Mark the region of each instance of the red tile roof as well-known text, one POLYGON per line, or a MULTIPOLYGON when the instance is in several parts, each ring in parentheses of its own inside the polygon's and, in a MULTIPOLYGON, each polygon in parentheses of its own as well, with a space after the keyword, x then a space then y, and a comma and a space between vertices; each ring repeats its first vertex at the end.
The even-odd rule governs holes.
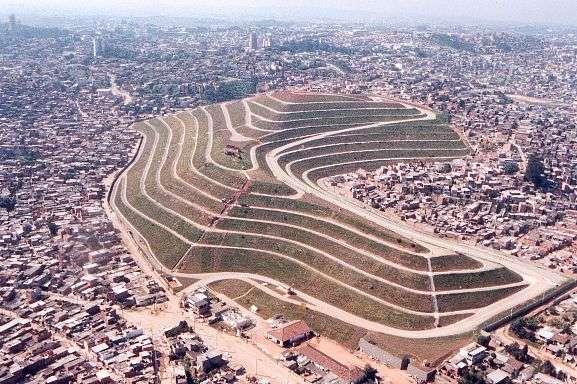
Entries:
POLYGON ((309 327, 307 323, 301 320, 296 320, 286 323, 279 327, 268 332, 269 335, 280 341, 284 343, 290 340, 306 334, 312 332, 311 328, 309 327))
POLYGON ((355 382, 360 379, 361 379, 364 374, 363 370, 355 366, 351 367, 348 367, 333 359, 327 355, 313 347, 308 342, 294 349, 295 353, 305 356, 314 363, 323 367, 336 375, 341 379, 349 383, 355 382))

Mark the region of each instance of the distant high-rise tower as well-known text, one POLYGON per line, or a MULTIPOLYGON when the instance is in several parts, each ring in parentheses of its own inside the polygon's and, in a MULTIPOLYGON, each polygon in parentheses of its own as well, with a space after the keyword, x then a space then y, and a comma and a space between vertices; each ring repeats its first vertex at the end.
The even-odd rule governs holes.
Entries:
POLYGON ((248 49, 251 50, 257 50, 258 48, 258 38, 256 34, 252 32, 249 34, 248 45, 248 49))
POLYGON ((262 47, 266 49, 272 47, 272 39, 270 34, 267 34, 267 35, 263 37, 262 43, 262 47))
POLYGON ((11 31, 15 30, 16 26, 16 18, 14 14, 11 14, 8 19, 8 27, 11 31))
POLYGON ((96 37, 94 37, 92 41, 93 45, 93 57, 96 58, 100 56, 102 56, 103 50, 103 44, 102 39, 98 36, 96 37))

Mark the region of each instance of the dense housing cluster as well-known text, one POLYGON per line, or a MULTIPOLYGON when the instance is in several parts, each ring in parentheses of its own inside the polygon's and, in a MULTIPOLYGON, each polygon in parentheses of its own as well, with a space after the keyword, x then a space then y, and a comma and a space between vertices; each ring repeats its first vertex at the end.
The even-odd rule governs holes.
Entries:
POLYGON ((577 298, 574 293, 548 308, 543 308, 527 316, 517 319, 508 327, 496 334, 481 333, 477 341, 461 349, 444 363, 439 371, 443 375, 450 378, 467 377, 480 379, 493 384, 512 382, 541 383, 557 384, 574 381, 577 374, 576 364, 577 346, 577 298))
POLYGON ((571 256, 577 247, 575 240, 577 236, 577 213, 572 202, 556 198, 555 194, 535 188, 530 181, 522 180, 523 176, 518 174, 517 160, 504 156, 493 165, 462 160, 426 164, 418 163, 404 163, 386 166, 375 172, 360 171, 332 178, 331 182, 346 195, 365 202, 375 208, 392 213, 409 222, 429 224, 439 235, 461 239, 467 239, 516 255, 532 259, 544 259, 549 267, 572 271, 576 268, 571 256))

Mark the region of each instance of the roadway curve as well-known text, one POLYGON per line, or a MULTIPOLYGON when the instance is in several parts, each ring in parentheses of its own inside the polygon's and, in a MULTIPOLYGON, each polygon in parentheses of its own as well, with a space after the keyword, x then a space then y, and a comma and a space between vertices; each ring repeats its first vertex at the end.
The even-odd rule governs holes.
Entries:
MULTIPOLYGON (((276 178, 294 189, 305 192, 376 223, 416 243, 426 247, 438 250, 442 253, 459 252, 464 254, 492 264, 500 264, 522 275, 530 286, 496 303, 477 312, 472 316, 451 325, 425 332, 428 337, 442 337, 467 332, 475 329, 480 324, 525 301, 530 298, 538 297, 548 290, 562 284, 567 279, 544 268, 495 251, 435 237, 420 232, 400 222, 386 217, 378 211, 368 209, 361 203, 353 200, 345 199, 307 179, 300 180, 291 172, 290 167, 282 168, 277 161, 285 153, 310 142, 331 136, 391 124, 413 121, 416 119, 406 119, 408 120, 373 124, 359 127, 346 128, 307 137, 301 139, 276 148, 266 154, 266 163, 276 178)), ((415 105, 425 116, 415 120, 435 120, 435 112, 415 105)), ((418 332, 411 337, 417 337, 418 332)))
MULTIPOLYGON (((306 301, 309 308, 372 331, 412 338, 424 338, 448 336, 473 330, 481 323, 519 303, 541 294, 546 290, 560 284, 564 280, 556 275, 495 252, 437 238, 417 232, 405 225, 366 208, 355 201, 344 200, 309 179, 306 171, 301 180, 291 172, 290 163, 283 168, 279 164, 279 158, 309 142, 354 131, 408 122, 434 120, 436 116, 432 111, 412 104, 421 113, 421 117, 417 117, 344 128, 307 136, 278 147, 266 154, 266 163, 275 178, 297 191, 296 198, 308 193, 375 223, 429 249, 433 253, 420 255, 428 259, 429 271, 417 271, 431 276, 433 298, 436 294, 430 262, 431 256, 449 254, 456 251, 473 256, 484 264, 481 269, 488 270, 499 264, 522 274, 528 287, 482 310, 470 310, 445 312, 441 315, 462 314, 473 314, 468 318, 444 327, 419 331, 402 330, 367 320, 342 310, 295 289, 298 296, 306 301)), ((231 272, 196 274, 177 272, 168 269, 152 254, 147 240, 119 211, 112 197, 111 206, 131 233, 137 234, 147 249, 148 258, 159 271, 179 277, 190 277, 200 279, 194 286, 221 280, 240 279, 257 286, 256 280, 280 286, 286 285, 269 277, 253 274, 231 272)), ((126 197, 126 174, 123 174, 110 193, 115 197, 119 192, 123 203, 143 218, 174 234, 193 248, 194 244, 131 205, 126 197), (119 185, 125 186, 119 191, 119 185)), ((158 206, 198 228, 199 224, 192 221, 149 196, 144 182, 152 161, 152 156, 147 162, 144 176, 140 182, 141 193, 158 206)), ((211 156, 213 125, 212 116, 202 107, 208 118, 209 143, 205 151, 205 160, 227 171, 238 171, 216 163, 211 156)), ((388 306, 408 313, 433 315, 429 313, 413 311, 379 299, 315 270, 323 276, 388 306)), ((252 140, 241 135, 232 127, 228 109, 221 106, 226 124, 232 140, 252 140)), ((302 303, 259 285, 260 289, 279 299, 293 304, 302 303)), ((164 152, 161 165, 155 176, 157 185, 166 193, 171 193, 161 184, 160 173, 167 159, 168 147, 164 152)), ((177 174, 175 161, 170 168, 174 178, 203 194, 207 193, 184 180, 177 174)), ((446 293, 481 291, 522 284, 518 283, 495 287, 445 291, 441 292, 446 293)), ((175 198, 208 214, 213 213, 173 193, 175 198)), ((388 280, 372 275, 350 265, 345 265, 352 270, 390 284, 388 280)), ((263 130, 251 125, 252 114, 247 111, 247 125, 253 129, 265 131, 269 134, 277 131, 263 130)), ((250 151, 254 170, 259 168, 254 146, 250 151)), ((230 231, 200 226, 204 231, 235 233, 230 231)), ((184 133, 178 145, 178 159, 182 154, 184 133)), ((347 264, 327 253, 321 253, 326 257, 338 263, 347 264)), ((161 118, 161 122, 168 128, 171 136, 168 143, 172 143, 172 128, 161 118)), ((192 171, 206 178, 202 173, 195 169, 191 156, 190 166, 192 171)), ((212 179, 207 180, 224 188, 231 188, 212 179)), ((157 129, 149 125, 155 132, 155 144, 159 136, 157 129)), ((267 221, 243 218, 243 220, 267 223, 267 221)), ((269 238, 286 241, 283 237, 268 236, 269 238)), ((379 240, 389 246, 399 249, 396 245, 379 240)), ((438 320, 439 315, 435 301, 435 316, 438 320)), ((345 242, 330 238, 347 247, 345 242)), ((275 255, 297 261, 289 257, 274 253, 275 255)), ((318 235, 327 237, 320 232, 310 231, 318 235)), ((401 286, 408 291, 420 291, 401 286)), ((198 129, 198 120, 193 116, 195 123, 198 129)), ((185 129, 184 122, 177 117, 185 129)), ((294 228, 305 229, 294 224, 294 228)), ((207 194, 212 200, 216 197, 207 194)), ((275 208, 270 210, 284 212, 275 208)), ((285 212, 295 214, 294 210, 285 212)), ((307 269, 312 268, 302 263, 307 269)), ((453 270, 445 273, 459 272, 453 270)), ((240 247, 227 248, 245 249, 240 247)), ((195 152, 197 143, 195 139, 195 152)))

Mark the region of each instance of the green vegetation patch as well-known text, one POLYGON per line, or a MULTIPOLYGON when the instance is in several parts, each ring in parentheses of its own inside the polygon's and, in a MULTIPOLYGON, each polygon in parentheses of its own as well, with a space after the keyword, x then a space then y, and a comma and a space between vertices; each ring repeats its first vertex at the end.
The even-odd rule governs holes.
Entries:
MULTIPOLYGON (((141 125, 140 130, 147 138, 142 149, 142 155, 132 166, 127 173, 126 179, 127 199, 129 204, 147 216, 164 225, 189 240, 193 242, 200 238, 202 232, 160 206, 157 202, 151 199, 156 199, 167 202, 166 195, 158 191, 152 175, 153 171, 152 167, 148 175, 144 175, 144 171, 149 157, 158 158, 163 148, 157 145, 154 149, 153 147, 154 133, 153 129, 145 125, 141 125), (140 187, 140 182, 143 178, 146 184, 150 185, 149 198, 142 194, 140 187)), ((151 162, 159 165, 159 160, 151 162)))
POLYGON ((450 325, 467 318, 471 316, 473 314, 456 314, 458 315, 454 315, 440 316, 439 321, 439 327, 442 327, 450 325))
POLYGON ((308 102, 300 102, 297 104, 289 104, 278 101, 266 95, 261 95, 254 98, 253 100, 261 104, 280 112, 289 112, 312 111, 319 110, 342 109, 362 109, 385 108, 405 108, 404 104, 393 102, 382 102, 368 101, 365 99, 360 98, 356 100, 350 98, 338 100, 339 99, 330 99, 330 96, 321 99, 321 101, 306 103, 308 102))
POLYGON ((300 93, 296 93, 288 91, 278 91, 273 94, 275 98, 285 102, 294 103, 301 103, 308 104, 312 103, 333 102, 338 102, 342 101, 347 102, 353 102, 366 101, 369 99, 363 95, 348 95, 326 94, 300 93))
POLYGON ((209 284, 209 288, 232 299, 234 299, 245 294, 249 291, 253 289, 253 285, 245 281, 244 280, 233 280, 223 280, 215 282, 209 284))
POLYGON ((124 204, 121 197, 121 192, 124 187, 124 180, 121 180, 117 186, 116 192, 114 196, 114 204, 120 212, 126 219, 147 241, 150 246, 151 251, 160 262, 168 268, 173 268, 187 250, 189 245, 168 231, 160 227, 156 224, 140 216, 129 207, 124 204))
MULTIPOLYGON (((404 266, 417 266, 419 270, 425 270, 426 262, 424 258, 395 249, 338 225, 311 217, 292 213, 244 207, 236 207, 229 212, 233 216, 291 224, 298 223, 299 226, 319 232, 344 242, 355 248, 366 251, 383 259, 404 266), (411 263, 411 259, 417 259, 417 262, 411 263)), ((367 260, 367 256, 357 255, 349 250, 342 250, 339 254, 344 252, 358 259, 350 264, 355 265, 361 265, 369 263, 364 267, 368 268, 377 262, 373 259, 367 260)), ((397 282, 405 282, 407 277, 403 272, 396 276, 390 276, 402 271, 385 270, 378 275, 397 282)), ((324 246, 325 241, 318 240, 318 236, 301 236, 299 232, 298 239, 311 238, 311 244, 329 252, 338 252, 324 246)), ((429 282, 420 282, 410 286, 418 289, 429 289, 429 282)), ((370 270, 380 270, 376 266, 370 270)), ((375 230, 374 235, 379 235, 375 230)), ((413 277, 407 280, 412 281, 413 277)))
POLYGON ((447 337, 423 339, 411 339, 371 332, 369 332, 364 338, 371 343, 399 357, 407 355, 413 357, 416 362, 422 365, 426 364, 431 367, 436 367, 460 348, 475 340, 476 340, 474 333, 468 333, 447 337))
MULTIPOLYGON (((161 196, 165 198, 159 201, 163 204, 168 204, 180 214, 197 223, 205 225, 209 223, 215 212, 218 212, 219 203, 201 194, 193 188, 179 181, 173 177, 172 170, 174 163, 177 159, 177 144, 182 134, 182 129, 174 129, 171 141, 169 145, 165 147, 167 156, 165 161, 159 170, 158 168, 161 159, 155 159, 149 173, 152 177, 146 179, 147 190, 153 190, 159 187, 154 173, 157 172, 162 186, 168 191, 181 198, 182 200, 176 198, 161 191, 161 196), (194 202, 204 209, 198 209, 184 202, 194 202)), ((163 124, 157 122, 154 127, 155 131, 161 139, 159 145, 165 144, 169 136, 169 129, 163 124)))
POLYGON ((404 145, 404 141, 460 141, 458 135, 452 131, 435 133, 426 131, 410 133, 390 131, 380 133, 364 134, 358 134, 354 132, 325 137, 321 140, 316 140, 308 142, 298 147, 300 149, 304 149, 313 147, 345 143, 366 142, 395 142, 399 146, 404 145))
MULTIPOLYGON (((415 252, 427 252, 426 248, 419 246, 412 242, 376 224, 361 218, 345 210, 327 207, 321 202, 310 196, 306 196, 300 199, 290 199, 279 197, 256 195, 247 195, 240 199, 240 204, 251 207, 256 207, 269 208, 292 211, 297 214, 303 213, 321 218, 327 218, 351 226, 362 232, 376 236, 386 241, 392 242, 399 246, 415 252), (315 200, 314 202, 308 201, 310 199, 315 200)), ((413 269, 424 270, 428 269, 428 264, 426 259, 417 255, 406 254, 401 258, 394 261, 413 269)))
POLYGON ((341 285, 326 279, 321 275, 283 258, 275 257, 260 251, 222 248, 205 248, 196 245, 183 262, 181 269, 191 273, 214 272, 236 272, 253 273, 270 277, 320 300, 326 302, 358 316, 377 322, 401 329, 430 329, 433 325, 435 319, 431 316, 422 316, 404 313, 380 303, 370 298, 355 292, 341 285))
POLYGON ((256 180, 251 182, 251 185, 249 191, 251 193, 265 194, 269 195, 280 196, 289 196, 294 195, 298 192, 285 184, 278 182, 279 183, 260 181, 256 180))
POLYGON ((520 286, 490 290, 448 294, 437 295, 437 300, 440 312, 448 312, 472 309, 485 307, 516 293, 527 287, 527 285, 522 285, 520 286))
MULTIPOLYGON (((277 259, 288 267, 292 266, 296 270, 307 268, 294 261, 299 261, 305 265, 348 285, 387 302, 420 312, 432 312, 432 299, 430 295, 425 293, 421 294, 409 291, 377 280, 371 277, 352 270, 348 266, 341 264, 326 257, 313 250, 308 249, 287 241, 261 237, 257 235, 233 233, 220 234, 216 233, 208 233, 203 238, 201 243, 205 244, 252 249, 257 251, 272 252, 285 256, 285 258, 271 254, 267 254, 270 259, 277 259)), ((267 276, 278 272, 269 270, 267 276)), ((226 228, 233 231, 235 228, 226 228)))
MULTIPOLYGON (((311 135, 335 131, 335 129, 345 129, 357 126, 353 124, 334 124, 332 125, 322 125, 318 126, 314 125, 304 127, 289 129, 277 132, 269 133, 263 136, 259 139, 264 143, 278 143, 284 141, 293 141, 294 139, 306 137, 311 135)), ((277 144, 274 148, 281 146, 277 144)))
POLYGON ((344 171, 338 171, 342 167, 347 167, 349 162, 354 164, 350 165, 354 168, 356 163, 356 169, 360 168, 367 169, 358 164, 398 159, 422 159, 440 157, 460 157, 468 154, 468 149, 453 150, 453 149, 446 150, 424 149, 388 149, 383 150, 351 153, 331 154, 321 157, 309 159, 303 159, 291 164, 291 169, 296 175, 300 175, 308 170, 319 167, 339 167, 339 168, 334 170, 335 174, 341 173, 349 173, 348 169, 344 171))
POLYGON ((477 260, 462 254, 453 254, 451 255, 445 255, 431 258, 431 267, 434 272, 447 271, 458 270, 473 269, 477 269, 483 267, 483 264, 477 260))
MULTIPOLYGON (((188 183, 198 189, 217 199, 217 206, 220 206, 220 200, 230 197, 231 190, 223 187, 214 183, 201 174, 197 173, 193 171, 193 157, 195 153, 196 133, 196 124, 192 116, 188 113, 177 114, 180 119, 186 122, 185 133, 181 155, 177 163, 177 174, 188 183)), ((208 206, 217 209, 213 202, 208 206)))
POLYGON ((483 287, 498 286, 522 282, 523 278, 518 274, 504 267, 483 271, 472 271, 460 273, 455 273, 435 275, 434 279, 435 283, 435 287, 438 291, 477 288, 483 287))
POLYGON ((380 151, 396 151, 411 151, 416 150, 423 151, 453 149, 466 149, 466 147, 461 141, 408 141, 400 143, 387 141, 387 142, 344 143, 333 145, 328 145, 305 149, 282 154, 279 158, 279 164, 283 167, 290 162, 310 158, 322 156, 332 156, 345 157, 349 154, 356 154, 358 158, 363 158, 365 154, 369 156, 380 153, 380 151))
MULTIPOLYGON (((206 107, 206 111, 210 114, 213 124, 213 129, 211 153, 211 157, 214 162, 225 167, 238 170, 243 170, 250 169, 252 165, 249 152, 246 148, 250 148, 254 143, 239 143, 230 141, 230 132, 226 124, 226 120, 220 104, 206 107), (235 150, 227 155, 227 146, 232 146, 235 150)), ((226 170, 224 172, 231 172, 226 170)))
POLYGON ((286 121, 272 121, 256 118, 252 119, 253 125, 258 128, 270 130, 279 130, 301 128, 315 126, 336 126, 346 124, 348 125, 359 126, 392 121, 404 120, 410 118, 415 118, 424 117, 424 115, 406 113, 400 114, 394 114, 373 115, 359 115, 357 116, 353 114, 341 117, 325 117, 286 121))
POLYGON ((323 109, 319 109, 307 111, 295 111, 280 113, 274 111, 259 104, 249 101, 248 104, 251 112, 266 119, 279 122, 283 122, 295 120, 312 120, 321 119, 344 118, 352 116, 359 117, 380 117, 378 118, 402 115, 407 116, 420 114, 418 110, 414 108, 382 108, 376 105, 369 107, 365 105, 365 108, 357 108, 354 102, 349 105, 339 105, 343 108, 323 109))
POLYGON ((240 101, 235 101, 224 104, 224 107, 227 111, 233 128, 235 128, 246 124, 246 111, 243 100, 238 100, 240 101))
POLYGON ((209 179, 233 189, 241 188, 246 180, 243 175, 237 172, 224 170, 208 162, 206 158, 207 149, 210 151, 208 147, 209 142, 208 119, 208 114, 201 109, 196 109, 192 112, 198 122, 198 129, 196 139, 196 149, 193 155, 193 164, 195 168, 209 179))

